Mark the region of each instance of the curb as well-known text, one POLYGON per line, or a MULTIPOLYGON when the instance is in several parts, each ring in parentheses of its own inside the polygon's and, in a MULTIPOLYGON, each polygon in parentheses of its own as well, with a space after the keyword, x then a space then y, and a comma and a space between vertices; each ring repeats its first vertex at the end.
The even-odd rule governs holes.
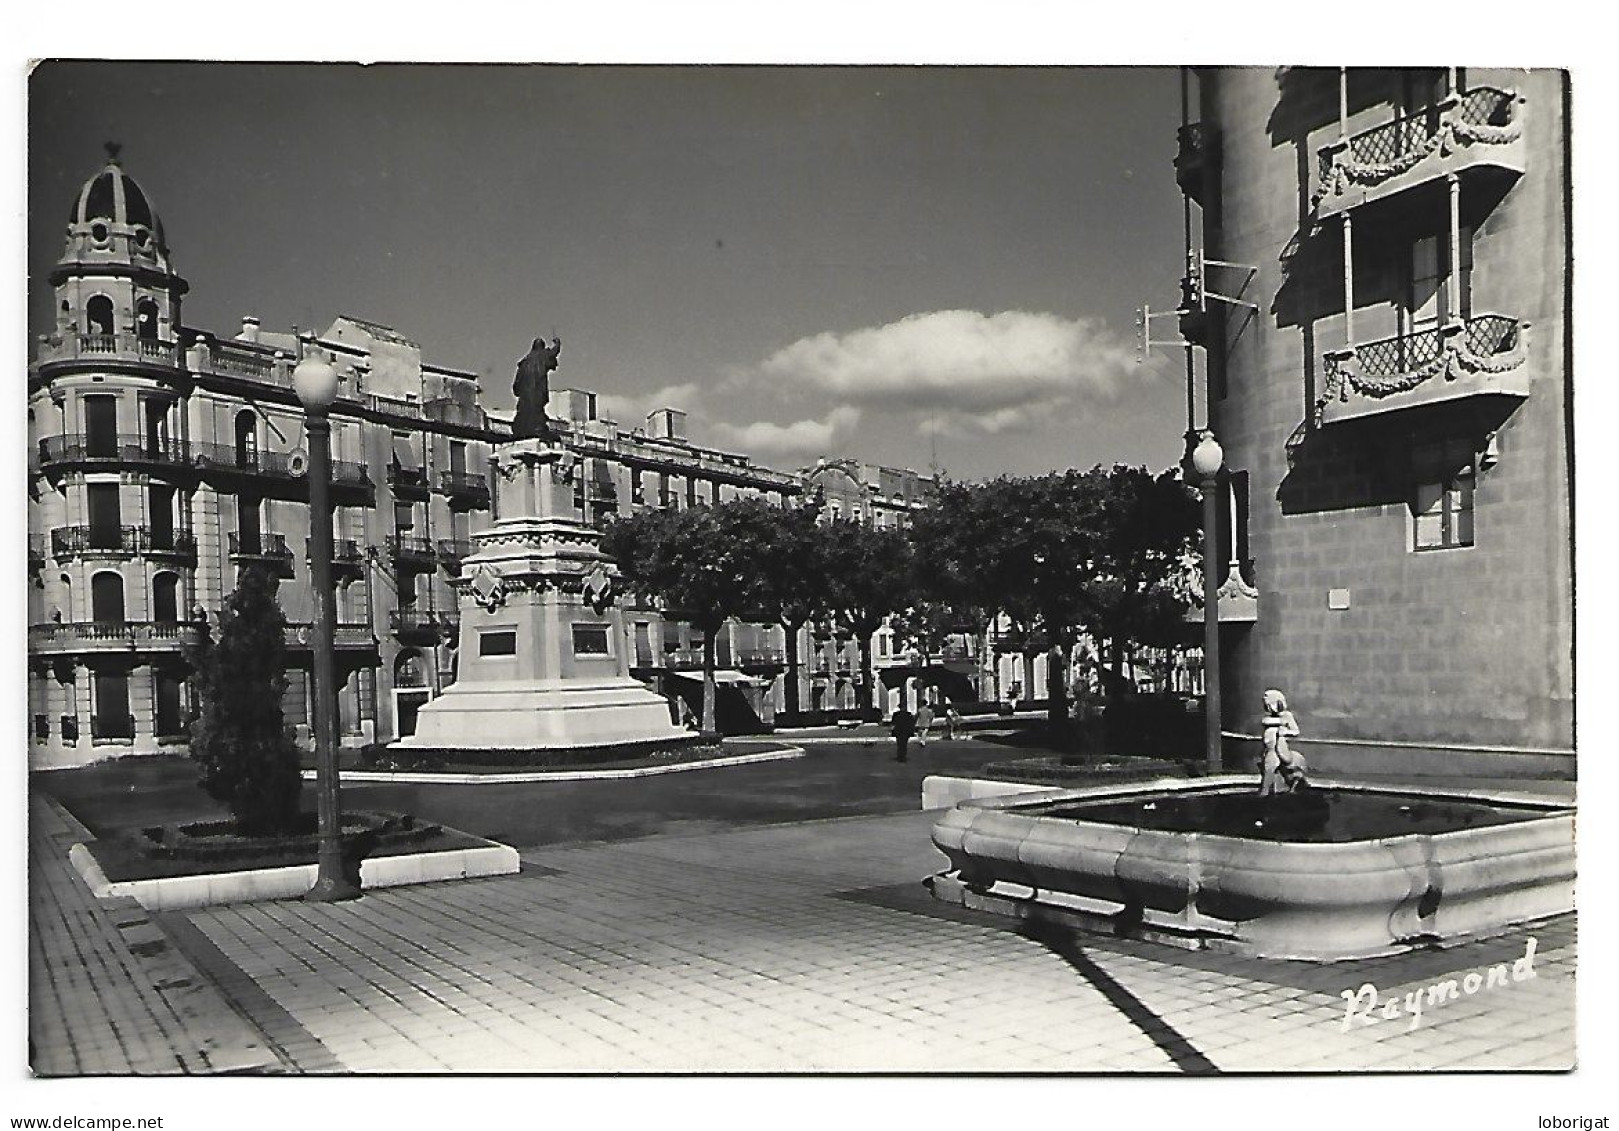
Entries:
MULTIPOLYGON (((367 783, 473 784, 481 785, 628 779, 689 771, 795 759, 805 756, 805 751, 799 746, 789 746, 779 750, 757 752, 679 764, 621 769, 477 774, 472 773, 342 770, 339 776, 342 782, 367 783)), ((317 772, 305 769, 302 773, 304 780, 314 780, 317 772)))

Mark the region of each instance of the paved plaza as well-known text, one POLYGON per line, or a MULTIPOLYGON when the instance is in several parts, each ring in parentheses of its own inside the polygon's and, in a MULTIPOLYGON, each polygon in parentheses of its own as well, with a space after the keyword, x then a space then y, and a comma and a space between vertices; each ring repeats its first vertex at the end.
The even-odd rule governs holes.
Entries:
MULTIPOLYGON (((1454 948, 1330 965, 1264 961, 1084 935, 1031 936, 1003 920, 934 903, 920 882, 944 863, 927 838, 933 815, 913 810, 772 823, 691 822, 650 835, 525 845, 520 875, 376 892, 349 904, 264 903, 165 913, 96 905, 64 860, 66 845, 86 835, 51 797, 34 794, 30 1033, 39 1074, 249 1072, 363 1073, 618 1072, 1106 1072, 1178 1073, 1492 1068, 1563 1069, 1574 1064, 1574 921, 1571 915, 1454 948), (1429 1006, 1414 1029, 1405 1017, 1344 1029, 1344 992, 1371 982, 1384 1000, 1521 957, 1534 939, 1533 976, 1429 1006)), ((783 772, 762 765, 673 776, 723 792, 741 775, 783 772)))

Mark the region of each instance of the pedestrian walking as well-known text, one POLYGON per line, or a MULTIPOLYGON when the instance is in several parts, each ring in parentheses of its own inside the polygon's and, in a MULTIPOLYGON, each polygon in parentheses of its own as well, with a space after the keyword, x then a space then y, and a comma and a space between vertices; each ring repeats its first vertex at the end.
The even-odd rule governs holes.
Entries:
POLYGON ((907 762, 908 745, 915 728, 916 717, 902 706, 894 711, 891 717, 891 733, 896 743, 896 761, 902 763, 907 762))
POLYGON ((960 716, 952 704, 947 703, 945 709, 943 717, 943 731, 942 736, 944 740, 954 740, 960 721, 960 716))
POLYGON ((933 722, 933 706, 924 698, 919 704, 915 719, 916 732, 918 740, 920 746, 925 748, 933 722))

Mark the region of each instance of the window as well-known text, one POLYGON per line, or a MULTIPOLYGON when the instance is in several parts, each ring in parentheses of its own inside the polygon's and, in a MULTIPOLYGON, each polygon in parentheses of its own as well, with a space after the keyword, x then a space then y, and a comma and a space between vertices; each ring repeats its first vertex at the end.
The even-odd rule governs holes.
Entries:
POLYGON ((574 656, 610 656, 609 627, 605 625, 576 624, 571 627, 574 656))
POLYGON ((112 300, 107 296, 98 294, 89 299, 86 305, 87 332, 93 335, 111 336, 114 332, 114 310, 112 300))
POLYGON ((479 657, 499 657, 516 655, 516 630, 486 630, 479 633, 479 657))
POLYGON ((1421 446, 1414 453, 1415 485, 1410 502, 1414 550, 1419 551, 1473 546, 1474 542, 1474 453, 1471 443, 1453 442, 1421 446))
POLYGON ((86 437, 86 454, 93 458, 116 458, 119 454, 117 430, 117 401, 115 397, 106 395, 91 395, 83 398, 83 408, 86 437))
POLYGON ((1400 332, 1402 336, 1411 336, 1435 329, 1444 322, 1464 320, 1471 316, 1472 228, 1462 227, 1458 233, 1459 278, 1454 288, 1449 277, 1451 259, 1448 232, 1421 237, 1415 240, 1405 264, 1400 313, 1400 332))

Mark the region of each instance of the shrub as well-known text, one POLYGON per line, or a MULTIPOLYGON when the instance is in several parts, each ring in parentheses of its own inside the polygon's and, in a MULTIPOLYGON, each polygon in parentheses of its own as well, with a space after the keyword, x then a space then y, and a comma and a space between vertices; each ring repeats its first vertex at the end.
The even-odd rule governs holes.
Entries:
POLYGON ((286 687, 284 636, 285 618, 276 599, 277 580, 263 568, 249 567, 242 572, 236 590, 227 598, 218 618, 219 636, 215 641, 204 624, 189 656, 199 705, 191 729, 190 755, 200 766, 199 785, 209 796, 227 805, 243 836, 287 835, 297 828, 302 782, 299 753, 281 710, 286 687))

